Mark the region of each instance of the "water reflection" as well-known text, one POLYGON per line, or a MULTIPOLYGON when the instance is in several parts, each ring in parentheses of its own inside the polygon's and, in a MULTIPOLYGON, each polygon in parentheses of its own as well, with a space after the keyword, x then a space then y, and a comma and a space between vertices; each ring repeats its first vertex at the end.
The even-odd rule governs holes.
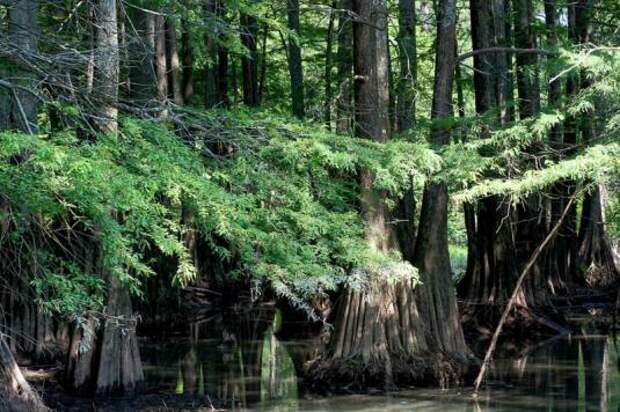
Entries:
POLYGON ((261 315, 260 319, 235 323, 225 321, 212 325, 194 326, 189 340, 161 345, 144 345, 143 354, 146 367, 145 373, 148 384, 164 392, 195 396, 214 396, 232 410, 289 411, 456 411, 460 412, 505 411, 599 411, 620 412, 620 337, 602 335, 595 330, 582 329, 582 335, 555 339, 521 352, 518 356, 498 360, 490 372, 487 384, 476 400, 467 389, 448 390, 420 389, 404 391, 389 395, 360 395, 300 398, 299 389, 303 382, 299 360, 313 349, 311 342, 284 342, 277 336, 282 323, 279 314, 272 311, 261 315))

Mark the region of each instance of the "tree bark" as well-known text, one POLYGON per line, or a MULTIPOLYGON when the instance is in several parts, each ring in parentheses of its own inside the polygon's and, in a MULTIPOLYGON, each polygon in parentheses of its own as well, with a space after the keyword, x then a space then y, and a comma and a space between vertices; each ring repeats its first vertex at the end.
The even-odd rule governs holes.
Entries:
POLYGON ((114 133, 117 129, 117 117, 118 111, 117 107, 118 97, 119 73, 119 57, 117 23, 116 0, 98 0, 95 6, 95 20, 97 27, 97 36, 95 58, 95 72, 94 87, 103 103, 101 110, 102 119, 97 121, 97 125, 101 132, 106 133, 114 133))
MULTIPOLYGON (((506 300, 518 275, 517 263, 514 251, 512 228, 513 214, 508 205, 508 201, 498 196, 493 196, 480 200, 474 205, 467 205, 465 215, 468 238, 468 257, 465 275, 459 285, 459 294, 474 304, 474 313, 483 308, 477 304, 490 305, 506 300)), ((471 0, 470 4, 472 47, 473 45, 475 106, 476 112, 480 115, 491 114, 489 124, 483 132, 485 136, 494 127, 511 119, 512 115, 510 110, 513 86, 509 72, 510 58, 506 53, 497 51, 477 54, 478 50, 491 49, 508 43, 506 32, 506 3, 502 0, 471 0)), ((478 321, 482 318, 477 313, 474 317, 478 321)))
MULTIPOLYGON (((228 60, 229 56, 227 48, 221 45, 218 45, 217 50, 217 58, 218 62, 217 75, 217 92, 219 104, 227 107, 229 106, 228 89, 228 60)), ((225 19, 226 10, 224 1, 222 0, 217 3, 216 15, 217 15, 219 19, 225 19)), ((225 40, 223 33, 221 36, 221 41, 225 40)))
MULTIPOLYGON (((447 187, 444 182, 428 182, 425 187, 420 218, 420 224, 414 252, 414 265, 420 270, 422 283, 418 299, 418 304, 427 323, 427 333, 431 342, 435 342, 439 349, 458 359, 466 359, 468 352, 460 322, 455 293, 452 284, 452 276, 448 248, 447 225, 447 212, 448 198, 447 187)), ((440 0, 438 8, 435 72, 431 120, 443 120, 432 125, 430 143, 437 145, 445 145, 450 143, 451 134, 450 126, 445 126, 444 120, 453 117, 452 95, 456 61, 456 7, 455 0, 440 0)))
MULTIPOLYGON (((518 105, 520 118, 523 119, 531 117, 538 113, 540 109, 539 80, 538 71, 536 67, 538 59, 537 54, 528 54, 520 53, 516 55, 517 79, 517 87, 519 99, 518 105)), ((527 49, 527 48, 534 49, 537 47, 536 36, 533 30, 533 23, 534 21, 532 0, 514 0, 514 23, 515 31, 514 35, 515 47, 527 49)))
MULTIPOLYGON (((23 86, 27 89, 30 88, 36 91, 36 80, 32 74, 20 68, 20 59, 27 59, 28 54, 37 52, 39 32, 37 19, 38 19, 39 0, 9 0, 7 9, 8 31, 8 44, 15 53, 14 66, 10 68, 5 67, 0 69, 0 76, 14 84, 23 86)), ((33 134, 38 130, 37 120, 38 100, 36 96, 26 90, 16 87, 9 89, 0 87, 0 130, 14 129, 33 134)))
POLYGON ((336 99, 336 132, 342 134, 351 132, 352 109, 351 94, 352 74, 353 69, 352 26, 351 14, 352 6, 352 0, 339 0, 339 9, 341 10, 338 25, 338 46, 336 60, 337 58, 337 76, 336 80, 338 88, 338 95, 336 99))
POLYGON ((328 130, 331 130, 332 113, 331 112, 333 100, 333 87, 332 83, 333 55, 334 32, 335 20, 335 10, 338 4, 336 0, 334 0, 331 5, 329 13, 328 29, 327 31, 325 59, 325 74, 324 78, 325 84, 325 105, 323 117, 326 126, 328 130))
POLYGON ((248 106, 254 107, 259 105, 258 90, 258 78, 257 61, 258 59, 257 46, 258 24, 256 18, 243 12, 240 16, 241 34, 241 43, 245 46, 247 55, 243 55, 242 60, 243 96, 244 103, 248 106))
POLYGON ((183 99, 186 104, 191 104, 194 92, 193 81, 193 57, 190 32, 188 27, 188 23, 184 21, 183 23, 182 44, 182 64, 183 82, 182 87, 183 99))
MULTIPOLYGON (((579 269, 583 272, 586 281, 589 285, 599 287, 608 287, 618 282, 618 276, 610 243, 606 233, 605 215, 606 189, 603 185, 597 185, 595 189, 587 193, 584 197, 582 205, 582 213, 579 227, 578 240, 577 262, 579 269)), ((580 44, 588 44, 591 40, 591 23, 593 2, 589 0, 580 0, 576 3, 575 16, 575 34, 580 44)), ((583 143, 589 146, 596 138, 595 118, 597 114, 595 108, 582 114, 580 127, 583 143)), ((592 81, 586 74, 581 73, 580 89, 585 90, 591 86, 592 81)))
POLYGON ((398 81, 396 114, 398 131, 401 132, 408 130, 415 124, 416 106, 417 70, 416 25, 415 0, 399 0, 399 32, 398 36, 399 56, 400 76, 398 81))
MULTIPOLYGON (((206 63, 204 69, 204 77, 205 81, 204 92, 204 104, 206 108, 210 108, 215 107, 218 103, 217 72, 218 68, 217 57, 217 45, 214 37, 216 31, 214 27, 210 27, 210 28, 205 35, 206 57, 206 63)), ((216 0, 208 0, 204 7, 204 19, 209 22, 215 21, 216 15, 216 0)))
POLYGON ((103 327, 100 356, 97 375, 96 394, 106 396, 116 394, 133 395, 141 389, 144 378, 135 328, 138 320, 133 316, 129 290, 112 274, 108 282, 108 300, 106 308, 106 318, 103 327))
POLYGON ((149 11, 137 10, 134 19, 137 33, 140 41, 132 42, 130 46, 131 48, 131 64, 129 69, 130 85, 130 97, 138 102, 144 103, 153 100, 157 100, 157 80, 155 70, 155 14, 149 11))
POLYGON ((288 4, 287 10, 288 20, 288 27, 290 31, 296 35, 296 39, 289 35, 288 44, 288 65, 291 82, 291 88, 292 110, 293 115, 300 119, 304 117, 305 110, 304 103, 304 93, 301 49, 299 44, 300 40, 299 5, 299 0, 287 0, 288 4))
POLYGON ((175 103, 179 105, 183 105, 183 96, 180 77, 180 65, 177 44, 177 35, 174 23, 170 18, 165 21, 166 37, 166 42, 167 50, 166 54, 167 60, 168 83, 170 86, 170 95, 175 103))
POLYGON ((155 29, 154 33, 155 43, 154 47, 155 53, 155 60, 154 64, 157 82, 157 87, 158 97, 161 102, 167 101, 169 85, 168 84, 168 79, 166 67, 166 39, 165 20, 164 15, 159 15, 154 16, 155 22, 155 29))

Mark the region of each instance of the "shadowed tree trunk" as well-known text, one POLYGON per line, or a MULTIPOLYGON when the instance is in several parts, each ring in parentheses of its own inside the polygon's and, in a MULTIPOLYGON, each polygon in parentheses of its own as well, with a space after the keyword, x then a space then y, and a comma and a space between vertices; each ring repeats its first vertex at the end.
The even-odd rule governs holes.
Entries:
MULTIPOLYGON (((512 223, 513 217, 507 201, 497 195, 479 200, 476 205, 465 205, 465 222, 468 238, 468 255, 466 273, 459 285, 460 295, 475 304, 492 305, 507 299, 518 276, 518 269, 512 239, 512 223)), ((482 133, 487 134, 494 126, 511 120, 512 81, 509 71, 511 59, 506 53, 481 53, 474 56, 474 84, 476 113, 489 116, 488 127, 482 133)), ((481 50, 492 47, 504 46, 509 43, 506 33, 506 3, 502 0, 470 0, 472 46, 474 50, 481 50)), ((474 305, 474 313, 484 307, 474 305)), ((473 318, 480 318, 477 313, 473 318)))
POLYGON ((183 95, 181 86, 180 71, 180 66, 177 45, 177 35, 174 23, 171 19, 167 19, 165 23, 166 33, 167 59, 168 79, 168 83, 170 86, 170 95, 175 103, 181 105, 183 104, 183 95))
MULTIPOLYGON (((402 133, 414 126, 416 113, 417 61, 415 0, 399 0, 399 33, 398 38, 400 75, 396 95, 396 124, 398 132, 402 133)), ((396 207, 392 212, 393 219, 395 223, 395 229, 401 251, 405 259, 412 261, 415 246, 416 228, 415 222, 416 216, 416 201, 413 189, 409 189, 404 193, 403 198, 398 200, 396 207)))
POLYGON ((192 98, 194 93, 193 84, 193 57, 190 32, 186 21, 183 22, 182 45, 182 93, 185 104, 191 104, 192 98))
POLYGON ((399 0, 399 31, 398 38, 400 74, 397 91, 397 116, 396 114, 398 131, 402 132, 411 128, 415 123, 417 68, 416 25, 415 0, 399 0))
POLYGON ((39 4, 38 0, 8 0, 7 6, 8 34, 9 47, 14 54, 8 66, 3 64, 0 70, 0 78, 16 85, 23 86, 23 88, 14 87, 10 88, 0 87, 0 130, 14 129, 33 134, 38 130, 37 120, 38 98, 32 93, 27 90, 30 89, 36 92, 36 83, 33 75, 24 69, 22 63, 23 56, 37 51, 38 35, 39 30, 37 21, 39 4))
MULTIPOLYGON (((218 102, 225 107, 229 107, 228 88, 228 49, 221 45, 217 45, 217 52, 218 65, 217 72, 217 88, 218 102)), ((225 2, 222 0, 217 3, 216 15, 220 19, 225 19, 226 15, 225 2)), ((223 33, 220 40, 222 41, 226 40, 223 33)))
POLYGON ((352 31, 352 22, 350 13, 352 9, 352 0, 339 0, 338 6, 340 11, 338 26, 338 46, 336 58, 337 62, 337 74, 336 83, 338 88, 336 102, 336 131, 343 134, 351 131, 352 110, 351 97, 352 99, 351 87, 353 66, 352 31))
MULTIPOLYGON (((206 108, 212 108, 218 104, 218 100, 217 73, 218 69, 217 58, 217 47, 214 36, 215 36, 215 28, 213 24, 208 23, 209 29, 205 35, 206 57, 206 61, 204 69, 204 104, 206 108)), ((204 19, 208 22, 214 22, 216 17, 216 0, 208 0, 204 7, 204 19)))
MULTIPOLYGON (((547 216, 548 204, 544 202, 540 194, 532 194, 518 203, 516 207, 515 244, 517 258, 520 266, 527 261, 535 249, 542 241, 548 228, 547 216)), ((518 112, 521 120, 536 116, 540 110, 540 95, 539 80, 538 55, 533 53, 516 53, 516 73, 518 97, 518 112)), ((549 298, 551 292, 544 266, 541 260, 537 260, 533 266, 521 289, 521 294, 517 301, 519 305, 525 307, 550 306, 549 298)), ((536 34, 534 30, 534 12, 532 0, 514 0, 514 34, 515 48, 533 49, 537 48, 536 34)), ((537 146, 533 145, 527 151, 537 151, 537 146)))
POLYGON ((256 18, 250 15, 242 13, 240 16, 241 43, 245 46, 247 54, 242 56, 243 99, 244 103, 248 106, 259 106, 258 87, 258 70, 257 65, 258 59, 257 46, 258 24, 256 18))
POLYGON ((156 99, 157 95, 157 81, 155 71, 155 14, 147 10, 137 10, 134 15, 135 27, 140 40, 131 43, 131 62, 129 70, 130 84, 130 97, 139 102, 144 102, 156 99))
POLYGON ((330 9, 326 42, 325 63, 325 74, 324 78, 325 82, 325 105, 323 117, 326 126, 330 131, 331 129, 333 94, 332 75, 333 63, 333 49, 334 37, 335 15, 335 10, 338 4, 336 0, 334 0, 331 5, 330 9))
POLYGON ((293 115, 299 118, 303 118, 305 110, 304 105, 304 98, 303 77, 301 51, 299 44, 300 27, 299 20, 299 0, 287 0, 288 4, 287 10, 288 20, 288 28, 296 37, 289 36, 288 43, 288 65, 291 82, 291 88, 292 110, 293 115))
MULTIPOLYGON (((578 238, 577 264, 579 269, 585 276, 585 280, 589 285, 599 287, 608 287, 618 282, 618 277, 609 240, 606 233, 605 215, 606 197, 606 189, 603 185, 599 185, 584 196, 578 238)), ((591 25, 593 2, 589 0, 578 0, 575 6, 575 33, 580 44, 588 44, 591 40, 591 25)), ((595 127, 596 109, 591 109, 583 113, 580 125, 583 143, 587 145, 592 143, 596 138, 597 131, 595 127)), ((582 73, 580 87, 583 91, 591 86, 592 80, 582 73)))

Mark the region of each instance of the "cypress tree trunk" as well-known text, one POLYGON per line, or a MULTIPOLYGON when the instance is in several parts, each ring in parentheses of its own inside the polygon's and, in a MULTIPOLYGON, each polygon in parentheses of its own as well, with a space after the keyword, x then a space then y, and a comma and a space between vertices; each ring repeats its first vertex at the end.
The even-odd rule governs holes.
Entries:
POLYGON ((194 93, 193 84, 193 57, 190 33, 187 26, 187 22, 183 22, 182 45, 182 89, 183 99, 186 104, 191 104, 192 98, 194 93))
POLYGON ((257 61, 258 59, 257 46, 258 24, 255 17, 243 13, 240 15, 241 35, 241 41, 247 50, 248 55, 242 56, 243 99, 244 103, 248 106, 259 106, 258 89, 258 78, 257 61))
POLYGON ((158 97, 161 102, 167 101, 169 86, 166 65, 166 37, 165 20, 164 16, 159 14, 154 16, 155 30, 154 34, 155 44, 154 48, 155 52, 155 60, 154 64, 157 82, 157 87, 158 97))
MULTIPOLYGON (((468 238, 468 255, 466 273, 459 285, 459 294, 474 304, 474 319, 478 320, 482 319, 479 309, 487 309, 477 304, 490 305, 501 302, 507 299, 518 276, 518 269, 512 239, 512 215, 507 201, 498 196, 492 196, 478 201, 476 205, 468 205, 465 209, 465 220, 468 238)), ((511 120, 512 82, 509 71, 511 58, 505 53, 481 53, 474 56, 474 77, 475 107, 478 114, 483 115, 495 112, 490 121, 489 129, 500 123, 511 120)), ((472 46, 475 51, 493 47, 504 46, 509 43, 506 32, 506 5, 503 0, 470 0, 472 46)))
POLYGON ((332 68, 333 64, 332 60, 333 56, 334 29, 335 21, 335 10, 337 7, 337 1, 334 0, 331 5, 329 13, 329 18, 326 42, 325 67, 325 74, 324 78, 325 82, 325 105, 323 119, 328 130, 331 130, 331 120, 332 115, 331 112, 333 96, 332 73, 332 68))
POLYGON ((299 118, 303 118, 305 110, 304 107, 304 98, 303 77, 301 51, 299 44, 300 27, 299 26, 299 0, 287 0, 288 4, 287 10, 288 20, 288 26, 289 30, 297 35, 297 38, 292 38, 289 35, 288 46, 289 51, 288 56, 288 65, 291 82, 292 114, 299 118))
POLYGON ((149 11, 137 10, 135 14, 134 22, 140 41, 132 42, 130 46, 131 48, 131 64, 129 69, 130 85, 130 97, 139 102, 146 102, 152 100, 157 99, 157 82, 155 70, 155 14, 149 11))
MULTIPOLYGON (((455 359, 465 361, 468 352, 460 322, 455 293, 452 284, 452 276, 448 248, 447 225, 447 212, 448 198, 447 187, 444 182, 430 182, 425 186, 420 219, 420 224, 414 252, 414 264, 420 270, 422 283, 417 301, 423 317, 427 322, 426 331, 430 342, 434 343, 435 347, 455 359)), ((455 52, 456 46, 456 0, 440 0, 438 7, 437 32, 437 48, 435 64, 435 74, 431 120, 444 120, 453 116, 452 94, 456 60, 455 52)), ((442 122, 433 124, 430 139, 431 143, 438 145, 449 144, 451 137, 450 129, 442 122)))
MULTIPOLYGON (((515 243, 517 258, 520 265, 527 261, 537 246, 541 243, 545 236, 548 224, 546 220, 547 212, 547 205, 542 199, 540 194, 534 194, 519 202, 516 208, 516 230, 515 243)), ((521 120, 529 118, 538 114, 540 110, 540 98, 538 60, 538 55, 531 53, 516 53, 516 63, 519 116, 521 120)), ((533 306, 550 306, 549 297, 551 292, 542 261, 537 260, 531 269, 531 273, 524 282, 518 302, 522 307, 533 306)), ((536 37, 533 27, 533 6, 531 0, 514 0, 514 7, 515 47, 533 49, 537 47, 536 37)), ((528 150, 536 150, 535 146, 528 150)))
POLYGON ((97 29, 96 38, 95 65, 95 72, 94 87, 103 103, 100 115, 104 118, 98 121, 97 125, 101 132, 106 133, 113 133, 117 131, 117 118, 118 110, 116 106, 118 101, 119 67, 119 56, 117 22, 116 4, 116 0, 98 0, 95 6, 95 21, 97 29))
MULTIPOLYGON (((7 6, 8 34, 8 43, 15 55, 12 59, 10 68, 4 67, 0 69, 0 77, 12 83, 36 90, 36 80, 32 74, 22 68, 21 55, 26 56, 30 53, 36 53, 38 40, 38 25, 37 21, 39 4, 38 0, 9 0, 7 6)), ((3 86, 0 90, 0 130, 14 129, 33 134, 38 130, 37 120, 38 102, 36 96, 26 90, 19 88, 6 89, 3 86)))
MULTIPOLYGON (((213 32, 216 30, 209 30, 205 35, 206 57, 207 60, 204 69, 204 79, 205 83, 204 88, 204 104, 206 108, 212 108, 218 104, 217 75, 217 48, 213 32)), ((204 17, 206 21, 214 21, 216 14, 216 7, 215 0, 208 0, 204 7, 204 17)))
MULTIPOLYGON (((415 0, 399 0, 399 33, 398 37, 400 74, 396 94, 396 128, 401 134, 414 126, 416 113, 417 61, 415 0)), ((412 261, 415 246, 416 228, 415 222, 416 216, 416 202, 414 190, 410 189, 405 192, 402 199, 399 199, 395 208, 392 212, 393 219, 396 223, 395 229, 401 251, 405 259, 412 261)))
MULTIPOLYGON (((228 88, 228 49, 222 45, 218 45, 217 50, 217 58, 218 62, 217 75, 217 87, 218 103, 226 107, 229 107, 228 88)), ((223 0, 217 3, 216 15, 217 15, 219 19, 225 19, 226 13, 225 4, 223 0)), ((221 40, 225 41, 224 34, 221 35, 221 40)))
POLYGON ((396 115, 398 131, 402 132, 411 128, 415 122, 416 107, 417 69, 416 26, 415 0, 399 0, 399 31, 398 38, 400 74, 397 91, 397 97, 396 115))
MULTIPOLYGON (((582 207, 582 213, 579 227, 577 261, 579 270, 583 272, 587 284, 598 287, 607 287, 614 284, 619 280, 610 243, 606 233, 605 216, 606 189, 603 185, 599 185, 584 196, 582 207)), ((591 40, 591 18, 593 2, 589 0, 580 0, 576 3, 575 16, 575 33, 580 44, 588 44, 591 40)), ((595 108, 583 114, 580 124, 583 143, 587 145, 596 139, 596 130, 594 124, 596 113, 595 108)), ((592 80, 582 73, 581 76, 580 89, 589 89, 592 80)))
MULTIPOLYGON (((135 328, 136 320, 132 313, 129 291, 114 274, 109 274, 101 262, 99 269, 107 283, 108 299, 103 319, 88 318, 85 325, 79 325, 75 328, 70 346, 66 378, 70 387, 80 392, 107 396, 113 394, 133 394, 144 381, 135 328)), ((117 129, 117 112, 119 65, 116 0, 98 0, 95 9, 95 19, 97 26, 97 37, 95 89, 101 93, 103 117, 97 125, 102 133, 115 133, 117 129)))
POLYGON ((180 76, 180 65, 177 47, 177 35, 174 23, 171 19, 167 19, 165 23, 166 34, 167 60, 168 83, 170 86, 170 95, 175 103, 179 105, 183 105, 183 97, 180 76))
MULTIPOLYGON (((575 284, 575 280, 571 273, 572 261, 574 257, 569 234, 567 228, 574 219, 574 208, 563 222, 558 234, 551 242, 544 256, 544 268, 554 292, 566 290, 575 284)), ((549 226, 553 227, 557 222, 565 206, 567 199, 571 196, 573 191, 567 192, 570 182, 559 182, 551 188, 551 209, 549 226)), ((551 49, 557 47, 558 40, 559 20, 556 0, 545 0, 544 4, 546 31, 547 29, 547 43, 551 49)), ((548 84, 548 103, 558 109, 561 104, 562 91, 560 78, 548 84)), ((550 130, 551 147, 559 152, 565 148, 564 131, 562 125, 558 124, 550 130)), ((557 69, 551 68, 548 75, 551 79, 557 75, 557 69)), ((554 159, 560 159, 561 155, 554 155, 554 159)))
POLYGON ((352 108, 351 97, 352 99, 351 86, 353 66, 352 31, 352 22, 350 14, 352 7, 352 0, 339 0, 339 8, 341 11, 338 24, 338 46, 336 59, 337 61, 337 75, 338 95, 336 99, 336 131, 343 134, 351 131, 352 108))
MULTIPOLYGON (((424 213, 438 225, 427 224, 416 245, 417 256, 422 264, 424 286, 417 293, 411 279, 406 276, 389 282, 384 275, 375 274, 368 286, 363 288, 347 287, 338 305, 335 326, 328 352, 312 369, 312 379, 322 385, 344 386, 362 388, 374 385, 389 387, 399 382, 434 380, 444 385, 461 374, 467 350, 459 322, 456 301, 451 285, 447 240, 447 191, 433 186, 425 197, 425 203, 439 213, 434 215, 428 208, 424 213), (432 265, 440 265, 437 270, 432 265)), ((354 0, 353 9, 361 21, 354 24, 355 134, 383 144, 390 137, 387 53, 386 18, 385 2, 373 0, 354 0)), ((385 201, 386 194, 373 188, 374 176, 369 170, 360 170, 361 211, 366 224, 366 240, 373 249, 383 252, 399 250, 385 201)), ((444 99, 450 100, 452 75, 454 69, 455 13, 453 0, 446 0, 442 12, 440 44, 448 48, 451 36, 450 60, 446 61, 444 56, 438 57, 437 94, 434 117, 450 114, 444 99)), ((385 270, 396 272, 399 268, 391 267, 385 270)), ((367 275, 367 270, 361 267, 360 272, 367 275)))

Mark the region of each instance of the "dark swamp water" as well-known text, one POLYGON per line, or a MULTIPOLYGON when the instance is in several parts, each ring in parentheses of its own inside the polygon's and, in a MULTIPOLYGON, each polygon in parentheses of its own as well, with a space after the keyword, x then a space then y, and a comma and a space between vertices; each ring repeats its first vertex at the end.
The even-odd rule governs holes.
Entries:
POLYGON ((500 351, 487 380, 487 384, 475 400, 469 388, 447 390, 414 388, 390 394, 381 394, 378 390, 367 394, 321 396, 304 393, 302 368, 318 351, 317 339, 287 339, 280 336, 280 319, 276 314, 275 319, 258 318, 247 322, 205 322, 191 326, 191 337, 168 339, 158 343, 142 343, 142 352, 148 391, 176 398, 203 399, 202 406, 190 410, 208 411, 211 397, 216 408, 253 411, 545 411, 620 411, 620 338, 611 333, 604 333, 591 322, 582 320, 573 334, 554 338, 533 346, 516 350, 509 356, 500 351))

